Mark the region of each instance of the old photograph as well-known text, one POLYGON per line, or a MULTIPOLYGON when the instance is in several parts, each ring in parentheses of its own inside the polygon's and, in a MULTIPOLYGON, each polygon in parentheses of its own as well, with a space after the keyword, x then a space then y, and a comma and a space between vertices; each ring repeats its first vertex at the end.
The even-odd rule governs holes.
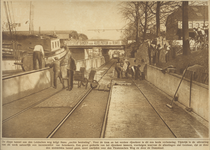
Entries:
POLYGON ((178 139, 209 139, 209 6, 209 1, 87 1, 65 0, 35 0, 31 1, 21 0, 3 1, 1 3, 1 81, 2 85, 1 92, 1 115, 2 139, 69 139, 131 139, 178 139))

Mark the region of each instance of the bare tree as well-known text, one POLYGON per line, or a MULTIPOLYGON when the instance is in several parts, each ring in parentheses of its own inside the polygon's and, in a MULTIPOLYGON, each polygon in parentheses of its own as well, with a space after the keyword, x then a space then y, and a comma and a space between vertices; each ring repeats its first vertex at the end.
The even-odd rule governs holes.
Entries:
POLYGON ((83 34, 84 33, 79 33, 78 36, 80 40, 88 40, 88 39, 87 35, 83 34))
POLYGON ((136 1, 138 2, 133 1, 135 2, 122 2, 120 5, 120 11, 122 14, 124 18, 128 23, 127 29, 130 29, 132 25, 133 27, 132 26, 132 30, 134 26, 135 32, 134 32, 135 34, 135 39, 138 44, 139 40, 139 16, 140 18, 139 10, 140 2, 136 1))
POLYGON ((149 28, 153 26, 153 23, 154 15, 151 13, 149 8, 154 7, 152 6, 156 3, 152 2, 142 2, 140 3, 141 5, 140 19, 139 22, 140 20, 140 25, 141 31, 143 35, 142 37, 142 41, 144 41, 146 38, 146 33, 149 28))
MULTIPOLYGON (((128 23, 127 29, 131 32, 132 32, 135 37, 136 42, 140 43, 140 42, 145 40, 146 36, 146 32, 148 28, 152 26, 153 23, 151 21, 155 17, 148 11, 150 11, 149 7, 152 7, 154 4, 154 2, 144 2, 140 1, 142 2, 122 2, 120 6, 120 11, 122 14, 125 20, 129 22, 128 23), (131 31, 130 29, 135 30, 135 32, 131 31), (140 36, 143 35, 141 39, 141 41, 140 40, 140 36), (133 26, 132 28, 130 27, 133 26)), ((125 32, 127 32, 126 30, 125 32)))
POLYGON ((72 39, 78 40, 79 39, 79 35, 78 35, 77 31, 72 30, 69 34, 69 38, 72 39))
POLYGON ((152 6, 154 7, 149 7, 150 11, 154 16, 155 14, 156 22, 155 20, 156 24, 156 36, 160 36, 160 26, 161 24, 165 24, 167 16, 171 13, 175 11, 174 10, 181 6, 181 2, 177 1, 158 1, 153 3, 156 3, 152 6))

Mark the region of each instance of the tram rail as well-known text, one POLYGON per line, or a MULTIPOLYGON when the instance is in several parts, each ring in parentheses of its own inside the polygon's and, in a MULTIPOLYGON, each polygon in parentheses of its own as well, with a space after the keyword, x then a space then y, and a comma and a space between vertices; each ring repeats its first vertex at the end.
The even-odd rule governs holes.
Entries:
MULTIPOLYGON (((52 138, 53 136, 65 122, 71 115, 78 107, 85 99, 92 91, 94 89, 90 88, 78 102, 71 110, 62 120, 53 130, 47 137, 48 138, 52 138)), ((111 67, 110 65, 109 67, 103 74, 98 81, 99 82, 115 63, 116 62, 112 63, 111 67)), ((107 113, 106 114, 107 116, 107 113)))
POLYGON ((151 103, 144 93, 142 91, 133 80, 132 81, 142 94, 150 105, 154 110, 156 113, 167 127, 174 136, 176 138, 177 138, 175 134, 165 121, 163 118, 158 112, 155 108, 151 103))
MULTIPOLYGON (((7 118, 2 120, 2 123, 4 123, 12 119, 25 112, 31 109, 35 106, 43 102, 53 96, 61 92, 62 91, 64 90, 62 89, 42 99, 31 105, 16 113, 12 115, 7 118)), ((111 66, 107 69, 101 77, 102 78, 99 78, 98 82, 101 80, 106 73, 111 67, 116 62, 112 63, 114 62, 111 62, 111 66)), ((22 99, 18 99, 18 100, 16 100, 3 104, 3 106, 10 104, 19 100, 21 100, 22 99)), ((88 90, 81 99, 86 95, 86 97, 88 92, 89 94, 92 90, 92 88, 89 88, 88 90)), ((105 64, 100 67, 101 68, 102 68, 107 64, 105 64)), ((32 73, 31 70, 30 73, 32 73)), ((17 74, 20 75, 22 74, 17 74)), ((33 94, 29 95, 30 96, 33 94)))
MULTIPOLYGON (((94 90, 91 88, 84 90, 81 95, 80 89, 76 89, 80 95, 73 98, 70 96, 65 97, 65 94, 61 93, 61 90, 37 102, 15 114, 3 120, 3 123, 16 117, 17 118, 7 123, 11 126, 14 121, 19 118, 17 116, 21 114, 25 115, 27 119, 33 117, 33 112, 37 112, 40 110, 44 110, 45 114, 39 113, 39 118, 33 122, 33 127, 38 125, 37 129, 31 131, 29 134, 25 135, 25 137, 38 136, 48 138, 121 138, 126 137, 130 138, 137 137, 141 138, 146 137, 163 137, 178 138, 188 136, 188 133, 180 134, 183 129, 178 129, 176 124, 172 121, 170 119, 171 114, 177 112, 158 107, 168 100, 162 96, 155 97, 158 92, 148 90, 152 87, 145 81, 135 81, 132 79, 112 79, 112 70, 116 61, 113 60, 98 70, 97 76, 97 80, 102 86, 102 83, 107 83, 111 81, 110 86, 111 87, 109 91, 106 90, 102 91, 97 88, 94 90), (119 126, 122 129, 127 126, 131 132, 135 132, 131 135, 127 134, 127 129, 123 130, 118 130, 119 126), (46 124, 43 135, 37 130, 46 124), (23 112, 36 107, 36 110, 32 110, 30 115, 23 112), (46 99, 50 101, 37 107, 39 103, 46 101, 46 99), (59 93, 63 96, 60 101, 55 100, 59 97, 59 93), (127 105, 131 107, 134 105, 133 110, 127 109, 127 105), (69 105, 68 98, 69 98, 74 102, 69 105), (57 102, 64 102, 63 105, 57 105, 57 102), (50 98, 51 96, 58 94, 58 97, 50 98), (50 116, 48 110, 53 111, 50 116), (121 92, 126 94, 115 95, 121 92), (46 120, 41 123, 40 124, 45 116, 46 120), (156 97, 158 97, 158 100, 165 100, 163 101, 157 101, 156 97), (125 93, 126 89, 131 92, 125 93), (120 86, 112 88, 116 85, 120 85, 120 86), (159 135, 155 135, 157 130, 159 135), (49 121, 51 125, 45 122, 49 121), (119 105, 118 109, 114 108, 119 105), (118 114, 116 115, 108 115, 110 114, 118 114), (131 129, 130 123, 133 125, 131 129), (142 123, 145 127, 141 127, 142 123), (37 134, 35 136, 31 133, 37 134), (123 125, 118 126, 121 123, 123 125)), ((203 128, 199 129, 193 127, 189 131, 203 132, 203 128)), ((185 125, 183 126, 189 127, 192 125, 188 123, 179 121, 185 125)), ((23 133, 18 133, 11 136, 13 137, 17 135, 23 137, 23 133)), ((8 131, 4 136, 10 135, 11 131, 8 131)), ((188 116, 186 116, 181 119, 183 120, 188 116)), ((23 128, 21 132, 26 131, 23 128)), ((175 118, 176 122, 179 118, 175 118)), ((198 135, 192 135, 193 137, 198 135)), ((65 92, 63 93, 70 94, 65 92)))

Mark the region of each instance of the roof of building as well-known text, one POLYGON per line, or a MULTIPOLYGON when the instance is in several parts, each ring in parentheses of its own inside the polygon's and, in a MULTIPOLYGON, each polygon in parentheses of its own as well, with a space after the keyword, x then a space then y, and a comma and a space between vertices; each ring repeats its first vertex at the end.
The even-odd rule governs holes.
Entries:
MULTIPOLYGON (((208 21, 208 6, 189 6, 188 9, 188 21, 201 21, 205 20, 208 21)), ((177 9, 174 12, 168 16, 168 18, 173 15, 177 20, 178 21, 182 21, 182 11, 181 7, 177 9)), ((167 20, 168 22, 168 19, 167 20)))

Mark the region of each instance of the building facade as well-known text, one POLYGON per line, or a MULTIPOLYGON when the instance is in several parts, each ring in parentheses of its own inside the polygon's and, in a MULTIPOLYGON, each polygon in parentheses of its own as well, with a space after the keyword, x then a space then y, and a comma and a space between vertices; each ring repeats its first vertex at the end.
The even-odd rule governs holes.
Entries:
MULTIPOLYGON (((207 31, 208 29, 209 24, 208 19, 208 6, 189 6, 188 11, 188 20, 189 36, 192 37, 194 36, 193 28, 203 28, 205 25, 207 31)), ((169 40, 181 40, 182 38, 182 9, 180 8, 178 8, 171 14, 167 17, 166 24, 166 39, 169 40)))

